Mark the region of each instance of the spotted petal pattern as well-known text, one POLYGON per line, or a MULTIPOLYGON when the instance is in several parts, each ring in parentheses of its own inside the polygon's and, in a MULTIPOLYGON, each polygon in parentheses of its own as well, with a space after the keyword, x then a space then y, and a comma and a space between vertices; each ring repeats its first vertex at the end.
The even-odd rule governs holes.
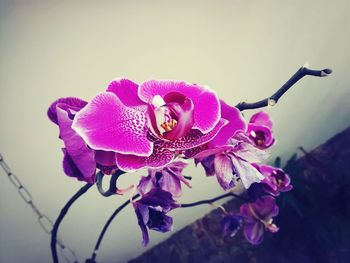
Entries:
POLYGON ((119 153, 128 154, 135 154, 141 156, 149 156, 152 152, 153 145, 147 138, 146 117, 145 112, 128 107, 125 106, 116 95, 110 92, 103 92, 92 99, 87 106, 77 113, 72 126, 79 135, 84 138, 84 139, 90 147, 96 150, 114 151, 119 153))

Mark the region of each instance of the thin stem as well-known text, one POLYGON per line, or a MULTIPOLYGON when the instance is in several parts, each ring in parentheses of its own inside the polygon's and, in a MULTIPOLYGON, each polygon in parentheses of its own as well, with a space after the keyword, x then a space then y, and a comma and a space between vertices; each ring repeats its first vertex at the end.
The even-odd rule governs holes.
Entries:
POLYGON ((118 170, 110 176, 109 188, 106 190, 103 189, 102 184, 103 186, 102 181, 104 177, 104 175, 101 171, 97 173, 96 178, 96 185, 98 190, 102 196, 107 197, 111 196, 116 194, 118 190, 117 185, 117 181, 119 177, 120 176, 125 173, 125 172, 121 170, 118 170))
MULTIPOLYGON (((107 221, 104 226, 99 236, 97 241, 93 252, 91 258, 86 260, 86 263, 96 263, 95 259, 96 261, 97 252, 99 249, 102 241, 107 230, 112 222, 119 213, 127 206, 131 203, 131 200, 127 200, 120 206, 116 209, 107 221)), ((180 204, 180 207, 183 208, 191 207, 204 204, 211 204, 221 199, 228 197, 235 197, 240 200, 247 201, 246 199, 241 196, 238 195, 231 192, 230 192, 211 199, 203 200, 192 203, 184 204, 180 204)), ((132 197, 132 201, 139 197, 139 194, 137 194, 132 197)))
POLYGON ((59 261, 57 253, 57 249, 56 245, 57 241, 57 235, 60 224, 64 218, 69 209, 75 201, 87 191, 93 184, 88 183, 79 189, 79 191, 74 195, 73 195, 63 208, 60 213, 54 224, 53 228, 51 232, 51 250, 53 261, 54 263, 58 263, 59 261))
POLYGON ((297 82, 302 78, 305 76, 309 75, 310 76, 325 77, 332 73, 332 69, 314 70, 308 69, 307 67, 303 66, 276 92, 271 96, 265 99, 261 100, 257 102, 251 103, 242 102, 236 105, 237 108, 241 111, 243 111, 249 109, 255 109, 265 107, 269 105, 271 106, 275 105, 285 92, 286 92, 297 82))
MULTIPOLYGON (((89 262, 91 263, 96 262, 95 260, 97 255, 97 251, 98 251, 105 234, 108 228, 114 219, 125 207, 131 203, 131 202, 130 198, 129 200, 125 201, 122 205, 117 208, 110 217, 105 224, 100 234, 95 246, 94 251, 91 257, 91 259, 89 259, 85 262, 89 262)), ((139 194, 137 194, 132 197, 132 200, 134 200, 139 197, 139 194)))
POLYGON ((247 201, 246 199, 241 196, 238 195, 231 192, 215 197, 215 198, 203 200, 191 203, 183 204, 180 205, 180 207, 185 208, 192 207, 204 204, 211 204, 217 201, 227 197, 234 197, 241 200, 247 201))

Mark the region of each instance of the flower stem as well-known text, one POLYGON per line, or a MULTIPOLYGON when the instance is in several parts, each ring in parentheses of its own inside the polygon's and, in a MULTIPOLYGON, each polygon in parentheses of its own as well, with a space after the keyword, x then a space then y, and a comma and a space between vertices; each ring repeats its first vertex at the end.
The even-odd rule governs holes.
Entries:
POLYGON ((106 190, 104 190, 102 186, 102 182, 104 175, 101 171, 96 174, 96 185, 98 190, 102 196, 107 197, 111 196, 116 194, 118 190, 117 185, 117 181, 119 177, 120 176, 125 173, 125 172, 121 170, 118 170, 110 176, 109 188, 106 190))
POLYGON ((215 197, 215 198, 203 200, 191 203, 183 204, 180 205, 181 208, 185 208, 192 207, 204 204, 209 204, 209 205, 217 201, 227 197, 234 197, 241 200, 246 201, 247 201, 246 199, 241 196, 238 195, 231 192, 215 197))
POLYGON ((99 236, 97 241, 92 255, 90 259, 86 260, 86 262, 90 262, 91 263, 96 262, 95 260, 97 255, 97 251, 98 251, 103 238, 108 228, 114 219, 126 206, 130 204, 132 200, 134 200, 139 197, 139 194, 135 194, 131 199, 126 201, 120 206, 116 209, 107 221, 104 226, 99 236))
POLYGON ((242 102, 236 105, 236 109, 237 108, 241 111, 243 111, 249 109, 255 109, 265 107, 269 105, 273 105, 277 103, 278 101, 282 96, 286 92, 297 82, 302 78, 305 76, 309 75, 310 76, 325 77, 332 73, 331 69, 316 70, 308 69, 307 67, 303 66, 276 92, 271 96, 265 99, 261 100, 257 102, 251 103, 242 102))
POLYGON ((79 190, 66 204, 61 211, 59 215, 54 224, 53 228, 51 232, 51 250, 53 261, 54 263, 58 263, 59 262, 57 253, 57 249, 56 245, 57 241, 57 235, 60 224, 64 218, 69 209, 76 200, 86 192, 90 189, 89 188, 94 184, 87 183, 82 187, 79 190))

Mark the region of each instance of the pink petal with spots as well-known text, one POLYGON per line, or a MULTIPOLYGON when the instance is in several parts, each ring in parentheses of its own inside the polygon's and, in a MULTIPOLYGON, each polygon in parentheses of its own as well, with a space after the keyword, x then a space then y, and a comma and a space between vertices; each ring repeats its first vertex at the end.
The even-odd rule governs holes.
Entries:
POLYGON ((242 117, 241 113, 236 107, 232 107, 225 103, 224 101, 220 100, 221 110, 221 117, 229 122, 226 126, 222 128, 215 138, 210 142, 210 146, 212 147, 219 146, 227 144, 228 140, 233 136, 234 136, 236 132, 241 131, 245 131, 247 127, 246 123, 242 117))
POLYGON ((116 95, 110 92, 105 92, 99 94, 90 101, 87 106, 77 113, 74 119, 72 127, 87 143, 90 147, 96 150, 113 151, 125 154, 133 154, 141 156, 148 156, 152 153, 153 145, 147 138, 146 115, 144 111, 131 108, 126 106, 120 101, 116 95))
POLYGON ((223 127, 229 122, 223 119, 219 121, 219 123, 208 133, 204 134, 198 130, 193 129, 184 136, 174 141, 165 141, 162 146, 163 147, 169 149, 181 150, 185 150, 193 148, 204 144, 210 141, 220 130, 223 127))
POLYGON ((116 156, 116 161, 117 165, 121 170, 126 171, 134 171, 143 168, 158 168, 163 167, 168 164, 172 162, 175 156, 174 152, 164 148, 160 147, 160 142, 155 142, 153 152, 150 156, 146 157, 138 156, 134 155, 118 154, 116 156))
POLYGON ((198 85, 184 82, 174 81, 166 81, 150 80, 141 84, 138 91, 139 98, 146 103, 149 103, 155 95, 159 95, 164 98, 168 94, 173 92, 177 92, 182 94, 192 100, 194 107, 194 122, 193 129, 197 129, 203 133, 206 133, 213 129, 220 119, 220 104, 215 92, 207 88, 204 88, 198 85))
POLYGON ((106 91, 109 92, 113 92, 120 100, 123 104, 130 107, 145 106, 146 104, 142 101, 139 99, 138 94, 138 84, 137 84, 130 80, 122 78, 118 79, 116 79, 112 81, 111 82, 108 86, 106 91))

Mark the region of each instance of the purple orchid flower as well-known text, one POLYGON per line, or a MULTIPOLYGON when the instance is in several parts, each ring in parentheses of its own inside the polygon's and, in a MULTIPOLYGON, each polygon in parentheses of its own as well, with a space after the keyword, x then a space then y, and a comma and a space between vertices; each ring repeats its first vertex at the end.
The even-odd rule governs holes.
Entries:
POLYGON ((146 194, 140 199, 134 202, 133 204, 140 228, 141 228, 143 240, 143 245, 146 246, 149 242, 149 237, 147 228, 164 233, 172 230, 173 219, 166 214, 173 209, 179 207, 179 206, 172 197, 170 193, 158 188, 152 190, 146 194))
POLYGON ((191 188, 191 186, 182 174, 183 169, 188 165, 187 162, 181 161, 175 161, 160 169, 149 169, 148 171, 149 175, 146 177, 142 177, 137 187, 138 193, 143 196, 153 189, 155 188, 159 188, 172 194, 173 198, 179 198, 182 193, 181 182, 191 188))
POLYGON ((266 149, 272 146, 275 142, 275 140, 272 133, 272 126, 273 124, 271 119, 269 115, 262 111, 257 113, 252 116, 248 125, 247 133, 250 139, 254 142, 257 147, 262 149, 266 149))
POLYGON ((291 182, 289 175, 285 173, 282 169, 277 168, 267 165, 260 165, 259 167, 258 165, 258 169, 265 177, 266 178, 262 181, 263 185, 263 188, 265 192, 274 196, 278 196, 281 192, 285 192, 289 191, 294 187, 290 184, 291 182))
POLYGON ((243 218, 239 215, 232 214, 228 214, 224 216, 224 217, 220 222, 223 229, 224 235, 225 236, 234 237, 237 233, 241 227, 243 223, 243 218))
POLYGON ((240 216, 242 216, 244 220, 244 234, 247 240, 252 244, 256 245, 262 242, 265 230, 274 233, 280 229, 273 223, 273 217, 277 216, 279 212, 279 209, 275 202, 274 198, 270 196, 263 196, 255 201, 255 202, 243 204, 240 208, 240 216))
POLYGON ((255 147, 248 141, 240 140, 242 139, 231 138, 230 144, 212 148, 203 151, 194 156, 196 163, 201 162, 208 176, 216 175, 218 181, 221 187, 225 190, 233 188, 238 177, 242 182, 244 187, 248 189, 252 183, 263 181, 264 177, 256 168, 252 163, 260 162, 268 157, 266 152, 255 147))
POLYGON ((66 174, 71 177, 74 177, 81 181, 85 181, 94 184, 96 167, 104 167, 105 171, 115 169, 115 154, 110 152, 96 151, 93 150, 88 147, 85 142, 71 127, 75 116, 81 109, 87 105, 87 102, 77 98, 69 97, 67 98, 61 98, 52 103, 47 112, 49 119, 53 122, 58 125, 60 133, 59 136, 64 142, 65 148, 62 149, 64 154, 63 165, 63 169, 66 174))
POLYGON ((144 167, 153 168, 163 167, 173 161, 178 153, 204 144, 212 139, 227 122, 220 116, 220 104, 215 92, 197 85, 183 82, 150 80, 143 83, 139 86, 135 83, 126 79, 119 79, 111 82, 106 91, 99 94, 95 97, 81 110, 76 114, 72 127, 92 149, 116 152, 116 161, 119 168, 125 171, 137 170, 144 167))

